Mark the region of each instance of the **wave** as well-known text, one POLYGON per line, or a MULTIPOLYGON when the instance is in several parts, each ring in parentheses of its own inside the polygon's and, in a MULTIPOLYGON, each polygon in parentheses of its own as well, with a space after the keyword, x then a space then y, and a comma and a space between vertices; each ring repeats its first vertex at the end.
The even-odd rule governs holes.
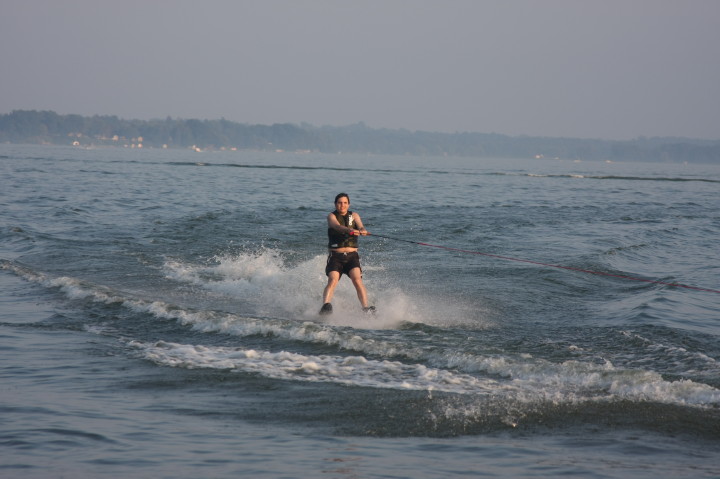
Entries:
POLYGON ((275 379, 333 383, 353 386, 405 390, 439 391, 452 393, 497 394, 502 387, 499 382, 491 379, 484 379, 418 364, 409 364, 396 361, 367 359, 362 356, 304 355, 285 351, 275 352, 251 350, 239 348, 213 347, 161 342, 152 343, 133 342, 129 345, 141 350, 145 358, 165 366, 182 367, 191 369, 204 368, 231 370, 257 374, 275 379))
MULTIPOLYGON (((527 354, 496 351, 492 353, 468 349, 458 349, 459 339, 446 329, 432 342, 425 334, 418 336, 402 330, 389 334, 371 328, 373 319, 366 320, 367 330, 288 318, 250 317, 226 312, 185 308, 162 301, 137 298, 104 286, 68 277, 53 278, 14 262, 1 261, 0 268, 47 287, 57 289, 73 300, 84 300, 118 306, 166 320, 173 320, 200 333, 229 335, 240 338, 260 335, 274 340, 274 344, 284 349, 276 352, 245 348, 142 340, 126 332, 118 339, 158 365, 191 369, 220 369, 259 375, 274 379, 310 382, 329 382, 343 385, 400 390, 437 391, 473 397, 477 396, 531 403, 544 402, 559 404, 618 401, 647 402, 715 409, 720 403, 720 390, 706 384, 687 379, 672 381, 651 370, 618 368, 606 359, 601 365, 591 361, 571 360, 557 363, 527 354), (289 350, 293 343, 320 345, 327 354, 296 353, 289 350)), ((85 328, 89 332, 108 334, 106 329, 85 328)))
POLYGON ((544 174, 517 172, 495 172, 486 174, 492 176, 519 176, 535 178, 557 178, 578 179, 601 180, 641 181, 674 182, 695 182, 720 183, 720 180, 708 178, 665 177, 626 176, 614 175, 597 175, 575 174, 544 174))
POLYGON ((476 368, 479 362, 492 363, 483 367, 484 372, 499 375, 499 379, 451 369, 448 363, 442 367, 435 367, 416 362, 411 363, 388 359, 374 360, 362 356, 308 355, 285 351, 273 352, 250 349, 171 343, 162 341, 151 343, 132 341, 129 345, 140 350, 143 357, 160 365, 193 369, 209 368, 262 375, 267 378, 308 382, 328 382, 345 385, 386 389, 434 391, 466 395, 493 397, 533 403, 539 402, 570 403, 626 400, 692 406, 716 406, 720 404, 720 390, 707 385, 689 380, 665 381, 658 372, 618 369, 609 364, 598 366, 572 361, 557 365, 545 362, 515 364, 506 358, 471 358, 476 368))
POLYGON ((631 340, 635 348, 643 350, 643 356, 636 361, 639 363, 646 362, 651 358, 656 358, 660 360, 671 356, 674 360, 671 366, 677 367, 682 365, 684 370, 678 370, 675 374, 685 374, 691 370, 694 372, 695 376, 704 377, 716 381, 720 374, 720 362, 719 360, 709 356, 700 350, 693 351, 683 347, 656 340, 651 339, 633 331, 620 330, 622 336, 631 340))
MULTIPOLYGON (((276 164, 236 163, 186 160, 182 161, 157 161, 122 159, 100 160, 94 157, 92 160, 72 158, 59 158, 55 160, 96 164, 101 163, 109 163, 149 165, 164 165, 184 167, 230 168, 253 169, 306 170, 350 172, 365 172, 446 175, 451 174, 466 176, 520 176, 538 178, 555 178, 605 180, 636 181, 679 182, 703 182, 716 184, 720 183, 720 179, 691 177, 661 177, 626 175, 553 174, 547 174, 505 171, 485 172, 451 171, 434 168, 391 168, 303 165, 296 164, 288 165, 276 164)), ((47 160, 50 158, 38 157, 28 157, 24 159, 47 160)), ((0 159, 16 159, 16 156, 0 156, 0 159)), ((102 172, 106 174, 114 174, 111 172, 102 172)))
POLYGON ((254 164, 220 163, 194 162, 170 162, 165 164, 177 166, 200 166, 226 168, 261 169, 276 169, 299 170, 343 171, 344 172, 365 172, 369 171, 378 172, 390 172, 395 173, 399 172, 408 173, 413 173, 413 171, 394 169, 356 168, 350 167, 311 166, 297 165, 282 165, 272 164, 268 165, 254 164))
POLYGON ((671 177, 635 176, 613 175, 563 174, 546 174, 515 172, 490 172, 470 173, 466 171, 457 172, 435 169, 400 169, 378 168, 340 167, 323 166, 260 164, 219 163, 186 161, 174 161, 176 162, 161 163, 176 166, 234 168, 261 169, 308 170, 356 172, 400 173, 411 174, 429 174, 446 175, 455 173, 464 176, 520 176, 538 178, 556 178, 602 180, 639 181, 678 182, 695 182, 720 183, 719 179, 705 178, 671 177))

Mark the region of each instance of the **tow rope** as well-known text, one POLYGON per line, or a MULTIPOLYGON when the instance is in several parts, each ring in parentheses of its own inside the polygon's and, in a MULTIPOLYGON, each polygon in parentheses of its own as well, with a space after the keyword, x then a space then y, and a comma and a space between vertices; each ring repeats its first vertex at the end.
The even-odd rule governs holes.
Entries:
POLYGON ((647 279, 626 275, 597 271, 530 260, 499 255, 477 251, 468 250, 421 242, 391 237, 372 233, 368 233, 368 236, 373 236, 386 239, 441 249, 463 253, 478 255, 499 259, 561 269, 596 275, 606 276, 635 281, 677 287, 699 291, 715 293, 720 294, 720 290, 713 289, 694 286, 681 283, 647 279))

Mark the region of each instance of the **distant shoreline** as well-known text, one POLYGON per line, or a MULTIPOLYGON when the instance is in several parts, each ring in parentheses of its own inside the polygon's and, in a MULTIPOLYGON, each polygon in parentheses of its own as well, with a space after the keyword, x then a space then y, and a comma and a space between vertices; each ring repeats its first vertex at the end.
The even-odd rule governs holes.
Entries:
POLYGON ((373 129, 362 123, 339 127, 288 124, 252 125, 221 120, 173 119, 169 117, 163 120, 126 120, 113 116, 61 115, 51 111, 17 110, 0 116, 0 143, 66 145, 81 147, 102 147, 188 149, 203 151, 250 150, 307 153, 343 153, 418 156, 451 156, 489 158, 534 158, 582 160, 676 162, 720 164, 720 140, 707 140, 665 137, 661 138, 639 138, 631 140, 612 140, 510 136, 492 133, 442 133, 389 129, 373 129))

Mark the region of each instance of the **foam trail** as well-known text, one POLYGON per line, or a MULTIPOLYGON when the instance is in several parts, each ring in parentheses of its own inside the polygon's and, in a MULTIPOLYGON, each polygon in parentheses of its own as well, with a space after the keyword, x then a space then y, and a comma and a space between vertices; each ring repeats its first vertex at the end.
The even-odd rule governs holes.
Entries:
MULTIPOLYGON (((164 266, 166 275, 169 279, 197 286, 211 292, 240 300, 249 304, 255 314, 262 316, 297 318, 316 321, 322 293, 327 280, 324 273, 325 256, 317 256, 290 267, 279 252, 269 249, 262 249, 255 252, 215 257, 211 264, 189 264, 178 261, 167 261, 164 266)), ((455 325, 464 324, 475 329, 489 326, 488 321, 466 320, 469 311, 477 312, 480 308, 470 308, 460 304, 422 295, 411 296, 385 279, 382 266, 367 264, 363 268, 371 273, 372 279, 366 281, 371 299, 381 313, 375 316, 368 316, 361 313, 356 293, 349 280, 341 280, 333 298, 336 314, 323 319, 330 325, 372 329, 396 329, 405 323, 421 323, 430 325, 445 326, 451 321, 455 325)))
POLYGON ((268 378, 317 382, 330 382, 347 385, 390 389, 440 391, 456 393, 495 394, 503 387, 491 379, 483 379, 417 364, 405 364, 397 361, 379 360, 369 360, 361 356, 350 356, 346 357, 325 355, 311 356, 284 351, 276 353, 236 348, 212 347, 161 342, 151 344, 134 342, 129 345, 142 351, 144 357, 161 365, 193 369, 200 368, 225 369, 259 374, 268 378))
POLYGON ((557 404, 595 401, 632 400, 711 407, 720 404, 720 390, 690 381, 667 382, 655 373, 636 371, 616 371, 611 367, 605 368, 605 373, 580 371, 567 377, 541 373, 504 381, 415 364, 386 360, 371 360, 359 356, 306 355, 283 351, 275 353, 248 349, 179 344, 160 341, 155 343, 131 342, 129 345, 141 351, 143 357, 160 365, 192 369, 205 368, 236 371, 255 374, 275 379, 311 382, 329 382, 352 386, 409 390, 439 391, 458 394, 511 399, 520 402, 550 401, 557 404))
MULTIPOLYGON (((703 407, 717 407, 720 403, 720 390, 691 380, 667 381, 658 373, 650 371, 618 369, 608 362, 602 365, 577 361, 554 363, 526 355, 484 354, 477 352, 459 352, 451 347, 426 347, 406 341, 378 337, 375 332, 343 328, 306 321, 302 322, 285 319, 243 317, 215 311, 196 311, 176 307, 164 302, 127 298, 109 289, 68 277, 52 278, 6 261, 1 266, 27 279, 51 288, 58 288, 71 299, 84 299, 107 304, 118 304, 137 312, 147 313, 161 319, 171 319, 202 332, 230 334, 238 336, 268 335, 287 340, 323 344, 344 351, 385 358, 381 361, 358 360, 354 367, 364 361, 372 367, 387 370, 387 363, 400 364, 392 358, 404 358, 401 377, 390 378, 388 385, 372 387, 399 387, 412 375, 407 371, 415 371, 416 376, 444 377, 439 383, 423 382, 416 378, 408 383, 410 389, 440 390, 465 394, 487 394, 490 389, 496 392, 511 391, 515 399, 522 397, 560 402, 572 402, 580 400, 634 400, 703 407), (503 380, 489 380, 482 375, 492 375, 503 380), (448 387, 458 380, 461 387, 448 387)), ((148 356, 160 364, 175 365, 182 364, 186 367, 213 367, 221 363, 227 369, 227 358, 243 350, 160 343, 142 347, 156 356, 148 356)), ((310 369, 314 363, 322 370, 329 371, 347 358, 312 356, 305 361, 310 369)), ((379 374, 369 371, 357 384, 371 386, 379 374)), ((284 361, 271 353, 258 353, 260 358, 271 363, 284 361)), ((274 366, 269 369, 271 377, 283 378, 280 372, 272 372, 274 366)), ((229 368, 244 370, 244 362, 229 368)), ((348 383, 355 380, 346 378, 339 382, 348 383)), ((249 359, 247 354, 240 359, 249 359)))

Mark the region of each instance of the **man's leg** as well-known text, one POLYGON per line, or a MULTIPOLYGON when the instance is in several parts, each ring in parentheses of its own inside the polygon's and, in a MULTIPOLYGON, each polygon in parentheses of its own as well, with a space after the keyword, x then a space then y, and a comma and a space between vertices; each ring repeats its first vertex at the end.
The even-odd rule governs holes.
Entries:
POLYGON ((348 276, 351 280, 356 289, 358 298, 363 308, 367 308, 368 304, 367 293, 362 280, 362 274, 360 268, 353 268, 348 274, 348 276))
POLYGON ((337 285, 341 276, 340 272, 336 271, 330 271, 328 274, 328 282, 324 290, 323 295, 323 303, 330 303, 332 299, 337 285))

